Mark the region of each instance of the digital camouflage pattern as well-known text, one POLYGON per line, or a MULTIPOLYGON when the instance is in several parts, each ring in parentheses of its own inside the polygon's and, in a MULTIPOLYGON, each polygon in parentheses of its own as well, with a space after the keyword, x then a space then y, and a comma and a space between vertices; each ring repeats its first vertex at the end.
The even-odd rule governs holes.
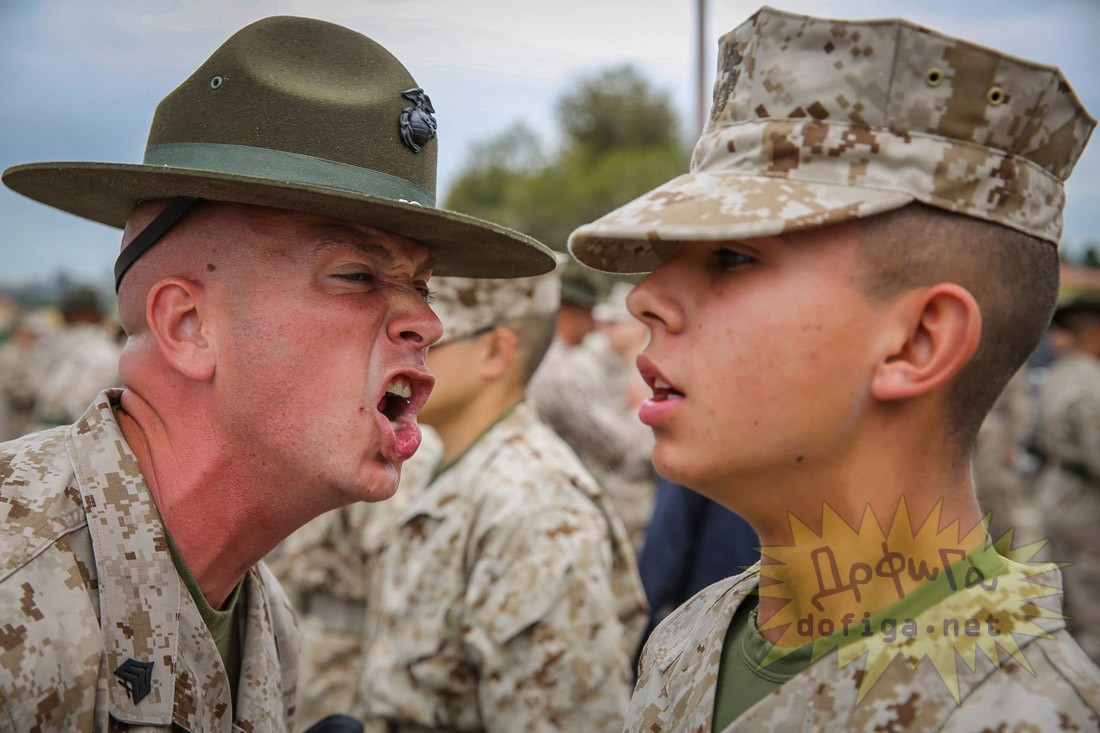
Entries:
POLYGON ((1030 543, 1046 537, 1037 526, 1038 510, 1028 482, 1019 467, 1019 461, 1037 421, 1036 399, 1028 380, 1029 369, 1025 367, 1013 376, 983 422, 977 435, 972 460, 972 472, 977 496, 983 512, 989 516, 989 531, 992 537, 999 537, 1012 529, 1017 543, 1030 543))
POLYGON ((569 244, 574 256, 591 267, 612 272, 652 271, 682 241, 743 239, 776 235, 881 213, 917 201, 1008 226, 1056 244, 1062 230, 1063 186, 1095 125, 1058 69, 1018 59, 900 20, 850 22, 815 18, 765 8, 721 39, 711 117, 694 151, 690 171, 572 233, 569 244))
POLYGON ((1100 482, 1100 360, 1085 353, 1071 352, 1060 358, 1049 368, 1039 390, 1040 419, 1037 440, 1047 462, 1035 485, 1036 502, 1049 511, 1043 511, 1045 536, 1050 538, 1050 558, 1072 564, 1065 568, 1066 602, 1071 632, 1095 663, 1100 664, 1100 482))
POLYGON ((423 440, 415 455, 402 465, 400 485, 394 496, 381 502, 360 502, 320 515, 289 537, 271 566, 299 612, 300 658, 296 727, 300 732, 327 715, 341 713, 362 719, 367 713, 360 694, 369 589, 377 574, 378 559, 399 528, 400 519, 415 492, 426 486, 442 456, 442 444, 433 429, 422 426, 423 440))
POLYGON ((376 596, 372 594, 364 694, 373 725, 390 732, 420 730, 527 732, 552 731, 619 731, 631 692, 631 661, 645 622, 646 610, 632 550, 621 525, 595 483, 558 436, 539 422, 533 408, 523 401, 478 440, 462 458, 411 499, 397 538, 383 553, 376 596))
POLYGON ((573 449, 611 501, 612 506, 625 525, 636 552, 640 551, 652 512, 656 488, 656 478, 650 457, 654 442, 652 430, 638 419, 636 411, 627 404, 625 373, 622 362, 590 336, 581 345, 570 347, 558 340, 553 343, 528 386, 528 398, 537 407, 540 417, 573 449))
POLYGON ((437 345, 468 337, 483 329, 494 327, 529 316, 548 316, 557 312, 560 303, 561 279, 555 270, 545 275, 525 278, 491 279, 449 277, 435 277, 431 279, 432 309, 442 322, 443 334, 437 345))
POLYGON ((119 731, 145 726, 207 731, 285 731, 293 714, 297 664, 297 638, 292 609, 272 575, 261 563, 246 575, 248 603, 235 722, 228 681, 216 647, 191 596, 178 575, 168 549, 161 520, 135 458, 114 417, 121 391, 102 392, 75 425, 47 430, 0 446, 0 731, 119 731), (136 702, 114 673, 128 659, 152 663, 149 693, 136 702))
MULTIPOLYGON (((1051 637, 1013 635, 1035 675, 1002 651, 998 667, 980 653, 974 670, 956 662, 961 702, 957 703, 941 675, 926 657, 914 669, 899 655, 859 702, 857 698, 869 653, 841 668, 834 650, 763 699, 725 728, 723 733, 791 733, 795 731, 823 731, 972 733, 976 731, 1095 731, 1100 723, 1100 674, 1069 635, 1062 619, 1031 619, 1051 637)), ((653 633, 642 655, 638 682, 624 730, 628 733, 710 733, 723 640, 738 605, 757 585, 759 574, 755 568, 745 574, 713 584, 671 614, 653 633)), ((954 593, 927 611, 929 618, 971 618, 977 608, 984 609, 981 585, 954 593)), ((1059 571, 1052 565, 1035 580, 1047 586, 1060 587, 1059 571)), ((1009 573, 1021 577, 1036 570, 1009 562, 1009 573)), ((1057 612, 1060 594, 1036 602, 1057 612)), ((870 648, 872 642, 860 639, 851 644, 870 648)), ((898 637, 899 652, 908 640, 898 637)), ((1013 584, 1019 589, 1030 582, 1013 584)))

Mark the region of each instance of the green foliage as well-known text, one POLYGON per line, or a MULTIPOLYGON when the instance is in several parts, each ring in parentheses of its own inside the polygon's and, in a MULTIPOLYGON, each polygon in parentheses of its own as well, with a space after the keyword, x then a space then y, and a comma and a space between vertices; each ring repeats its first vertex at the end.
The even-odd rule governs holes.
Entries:
POLYGON ((1084 253, 1082 264, 1091 268, 1100 268, 1100 245, 1094 242, 1090 242, 1084 253))
POLYGON ((558 104, 563 144, 553 157, 545 156, 533 132, 517 124, 475 147, 444 203, 445 207, 489 219, 532 235, 555 249, 563 250, 569 233, 581 224, 587 223, 687 170, 689 152, 679 138, 677 117, 666 94, 655 91, 632 67, 621 67, 596 74, 562 97, 558 104))
POLYGON ((632 148, 667 147, 676 145, 678 121, 667 93, 653 90, 647 81, 634 67, 627 65, 606 70, 583 81, 577 89, 564 95, 557 105, 559 122, 566 137, 574 147, 590 155, 596 155, 619 148, 632 148))

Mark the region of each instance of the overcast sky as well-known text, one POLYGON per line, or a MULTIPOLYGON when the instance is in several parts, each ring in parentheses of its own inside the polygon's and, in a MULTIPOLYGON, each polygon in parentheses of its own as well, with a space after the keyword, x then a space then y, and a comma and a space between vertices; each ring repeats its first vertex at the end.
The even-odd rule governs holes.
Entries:
MULTIPOLYGON (((53 160, 140 162, 154 107, 233 32, 257 18, 279 14, 305 15, 341 23, 376 39, 402 60, 431 97, 440 125, 440 194, 453 182, 471 144, 521 119, 546 136, 552 131, 554 100, 581 77, 612 64, 634 62, 660 87, 670 92, 688 127, 693 124, 695 0, 559 0, 555 2, 517 0, 0 0, 0 169, 22 162, 53 160)), ((951 34, 1062 68, 1087 108, 1100 115, 1100 3, 1095 0, 907 0, 777 0, 772 4, 785 10, 842 18, 904 17, 951 34)), ((64 268, 80 278, 107 279, 117 251, 118 231, 53 210, 4 189, 0 189, 0 282, 47 277, 64 268)), ((1064 245, 1073 249, 1100 237, 1100 141, 1085 151, 1069 184, 1064 245)), ((760 4, 741 0, 707 0, 707 69, 713 67, 718 37, 747 18, 760 4)))

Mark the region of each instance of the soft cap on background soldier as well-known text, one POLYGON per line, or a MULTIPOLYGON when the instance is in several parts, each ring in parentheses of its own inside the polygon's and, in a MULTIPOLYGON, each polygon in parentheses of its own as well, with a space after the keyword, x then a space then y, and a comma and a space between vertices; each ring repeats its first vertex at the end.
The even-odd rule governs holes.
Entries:
POLYGON ((624 273, 650 272, 683 241, 729 240, 778 235, 890 211, 915 201, 1001 224, 1056 244, 1062 229, 1063 186, 1096 124, 1057 68, 1025 61, 900 20, 838 21, 791 14, 766 7, 721 39, 711 116, 693 154, 690 171, 572 233, 568 247, 580 261, 596 269, 624 273))
POLYGON ((477 279, 453 277, 432 278, 433 297, 432 308, 443 324, 443 335, 436 346, 473 336, 528 316, 550 316, 557 312, 560 302, 561 280, 556 270, 547 274, 530 278, 498 279, 477 279))

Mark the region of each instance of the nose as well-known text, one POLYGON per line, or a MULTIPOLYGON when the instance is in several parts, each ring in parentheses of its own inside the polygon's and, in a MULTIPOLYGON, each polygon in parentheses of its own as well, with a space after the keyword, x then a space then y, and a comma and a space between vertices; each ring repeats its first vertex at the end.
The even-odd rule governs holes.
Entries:
POLYGON ((398 303, 391 302, 388 323, 389 337, 396 342, 409 344, 418 349, 425 349, 440 339, 443 331, 440 321, 420 294, 415 292, 405 292, 398 303))
POLYGON ((683 312, 669 286, 668 268, 669 262, 665 262, 631 290, 627 298, 627 310, 636 318, 644 323, 652 332, 660 328, 672 333, 679 332, 683 326, 683 312))

